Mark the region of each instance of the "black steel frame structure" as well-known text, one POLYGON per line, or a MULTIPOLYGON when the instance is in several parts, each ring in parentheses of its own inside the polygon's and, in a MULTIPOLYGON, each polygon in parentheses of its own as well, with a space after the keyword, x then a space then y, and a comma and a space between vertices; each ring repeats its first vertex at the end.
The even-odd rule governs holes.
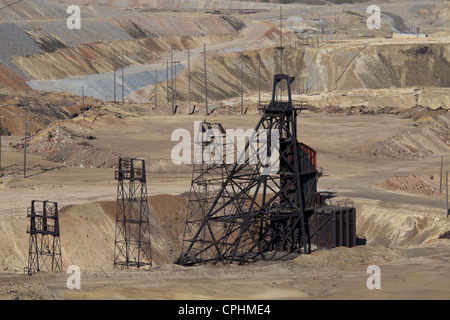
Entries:
MULTIPOLYGON (((188 214, 187 224, 194 225, 196 232, 184 235, 187 247, 180 258, 180 263, 186 265, 211 262, 228 264, 235 263, 240 264, 260 259, 267 260, 277 260, 286 258, 293 253, 311 252, 309 218, 314 212, 316 205, 320 204, 320 195, 316 192, 317 181, 320 175, 315 165, 315 151, 297 141, 297 116, 302 109, 293 107, 291 96, 290 85, 295 79, 283 74, 274 75, 274 83, 271 101, 267 107, 261 109, 262 116, 254 131, 257 136, 253 141, 258 140, 262 128, 270 136, 273 129, 278 132, 279 142, 279 163, 278 172, 270 174, 260 174, 265 166, 260 162, 250 162, 251 157, 247 157, 243 163, 236 162, 230 167, 223 165, 219 169, 225 172, 223 176, 217 175, 216 181, 222 180, 215 192, 209 195, 208 201, 204 201, 200 212, 188 214), (286 81, 287 101, 277 101, 276 94, 277 86, 286 81), (196 215, 197 219, 188 219, 196 215)), ((203 168, 193 178, 193 185, 211 172, 211 168, 203 168)), ((272 152, 274 147, 270 145, 271 138, 266 136, 266 146, 259 144, 254 153, 258 155, 261 147, 272 152)), ((252 147, 252 142, 246 142, 245 152, 248 156, 252 147)))
POLYGON ((29 236, 29 249, 28 264, 24 271, 30 275, 41 270, 46 271, 63 271, 61 251, 60 232, 59 224, 58 207, 57 202, 32 200, 31 206, 27 211, 27 218, 30 218, 30 224, 27 229, 29 236))
MULTIPOLYGON (((232 153, 233 159, 237 154, 233 139, 227 135, 226 131, 220 123, 210 123, 205 121, 195 128, 194 137, 194 150, 198 150, 194 154, 193 169, 184 234, 184 238, 193 237, 198 227, 204 220, 207 215, 209 210, 216 199, 223 204, 229 199, 224 192, 217 198, 226 178, 232 171, 234 164, 227 164, 225 159, 228 153, 232 153), (216 158, 215 162, 212 158, 216 158)), ((199 241, 193 250, 197 251, 199 260, 203 260, 204 252, 207 252, 207 242, 203 241, 199 241)), ((183 242, 183 251, 184 249, 187 242, 183 242)), ((206 229, 202 229, 204 238, 206 229)), ((220 223, 215 229, 220 229, 220 223)), ((212 220, 210 223, 215 224, 212 220)))
POLYGON ((118 182, 117 187, 116 218, 114 255, 114 268, 125 269, 147 267, 151 267, 152 263, 150 232, 150 222, 147 192, 147 186, 145 164, 144 160, 133 158, 120 158, 118 167, 115 171, 115 178, 118 182))

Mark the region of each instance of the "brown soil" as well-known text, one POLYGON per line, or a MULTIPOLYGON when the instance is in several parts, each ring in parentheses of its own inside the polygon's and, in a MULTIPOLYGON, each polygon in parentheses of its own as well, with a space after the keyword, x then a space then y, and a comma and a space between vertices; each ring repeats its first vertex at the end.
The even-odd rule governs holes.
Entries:
POLYGON ((26 81, 13 72, 3 64, 1 62, 0 65, 0 87, 6 87, 19 90, 29 90, 30 88, 26 83, 26 81))
POLYGON ((440 174, 433 174, 435 175, 419 176, 414 175, 412 176, 400 176, 390 177, 383 182, 381 186, 389 190, 408 192, 418 194, 432 195, 436 195, 441 193, 445 186, 445 175, 442 180, 440 184, 440 174))
POLYGON ((420 114, 428 114, 425 112, 413 113, 410 115, 405 115, 405 117, 415 119, 413 126, 402 132, 385 140, 378 142, 375 148, 372 146, 356 151, 368 156, 407 160, 422 159, 427 156, 443 154, 447 151, 450 145, 450 113, 446 110, 432 111, 438 115, 428 115, 420 116, 420 114))

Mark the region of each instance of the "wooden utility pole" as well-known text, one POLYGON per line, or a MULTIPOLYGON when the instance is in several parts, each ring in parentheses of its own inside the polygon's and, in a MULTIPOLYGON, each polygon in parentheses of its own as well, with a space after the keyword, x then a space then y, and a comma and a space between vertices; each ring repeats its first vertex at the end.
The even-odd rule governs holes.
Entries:
POLYGON ((450 213, 449 210, 448 193, 448 171, 446 171, 446 211, 447 217, 448 217, 450 213))
POLYGON ((114 48, 113 51, 114 55, 113 66, 113 78, 114 76, 113 83, 114 99, 114 103, 116 103, 116 52, 114 48))
POLYGON ((175 113, 176 91, 176 66, 175 69, 175 73, 173 65, 181 62, 177 61, 173 61, 173 51, 171 47, 171 56, 170 61, 171 62, 167 61, 163 63, 166 64, 166 90, 167 104, 169 104, 169 90, 170 88, 171 109, 173 114, 175 113), (171 84, 169 87, 169 63, 170 65, 170 78, 171 84))
POLYGON ((158 76, 158 69, 156 69, 155 72, 155 90, 154 88, 155 92, 155 108, 157 108, 157 92, 158 76))
POLYGON ((188 114, 192 113, 191 112, 190 105, 190 50, 188 46, 187 50, 188 56, 188 114))
POLYGON ((243 85, 244 71, 243 65, 244 67, 244 54, 242 51, 241 58, 241 116, 243 113, 243 92, 244 88, 243 85))
POLYGON ((204 62, 204 91, 205 97, 205 109, 207 115, 208 113, 208 108, 207 91, 207 78, 206 61, 206 48, 205 44, 203 44, 204 62))
POLYGON ((174 94, 173 90, 174 86, 173 71, 173 50, 171 47, 171 55, 170 53, 171 59, 171 68, 170 66, 171 72, 171 110, 172 112, 170 113, 174 114, 174 94))
POLYGON ((167 106, 169 103, 169 62, 170 61, 166 60, 166 92, 167 102, 167 106))
POLYGON ((124 57, 123 50, 122 48, 122 53, 121 60, 122 68, 121 72, 122 80, 122 104, 124 104, 124 57))
MULTIPOLYGON (((283 48, 282 21, 282 8, 280 5, 280 46, 274 49, 276 50, 276 51, 279 55, 279 69, 278 66, 278 61, 276 61, 276 74, 283 74, 283 52, 284 46, 283 48)), ((283 81, 282 83, 281 81, 279 90, 280 94, 279 100, 281 101, 282 99, 283 85, 283 81)), ((277 91, 275 92, 276 96, 275 98, 278 99, 277 91)))
POLYGON ((440 180, 439 193, 443 192, 442 191, 442 184, 443 168, 443 156, 441 156, 441 160, 440 173, 440 180))
MULTIPOLYGON (((282 37, 283 39, 282 26, 282 6, 280 6, 280 47, 283 47, 283 42, 282 37)), ((279 73, 282 73, 282 58, 281 56, 280 62, 280 66, 281 72, 279 73)))
POLYGON ((0 116, 0 171, 2 168, 1 164, 1 160, 2 156, 1 158, 2 141, 2 129, 3 131, 2 126, 2 124, 1 119, 2 121, 1 113, 0 116))
POLYGON ((260 72, 261 62, 261 58, 259 54, 260 53, 257 53, 258 65, 258 107, 260 107, 261 102, 260 85, 260 72))
POLYGON ((27 137, 27 113, 25 109, 24 112, 24 152, 23 157, 24 155, 23 170, 24 178, 26 178, 26 155, 27 137))
POLYGON ((176 79, 177 75, 177 63, 179 63, 179 61, 174 61, 175 68, 174 79, 174 105, 177 106, 177 83, 176 79))

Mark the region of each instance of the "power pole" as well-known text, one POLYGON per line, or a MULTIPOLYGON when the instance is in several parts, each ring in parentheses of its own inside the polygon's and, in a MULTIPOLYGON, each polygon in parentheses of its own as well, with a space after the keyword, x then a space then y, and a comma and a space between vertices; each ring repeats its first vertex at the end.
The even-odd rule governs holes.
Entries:
POLYGON ((173 50, 171 46, 171 89, 172 87, 171 94, 171 107, 172 115, 174 112, 174 94, 173 90, 174 86, 173 71, 173 50))
POLYGON ((1 151, 2 145, 1 141, 2 143, 1 139, 2 140, 1 138, 3 129, 2 128, 2 124, 1 119, 2 121, 1 113, 0 116, 0 170, 2 169, 1 162, 1 151))
MULTIPOLYGON (((278 66, 278 61, 276 61, 276 74, 283 74, 283 70, 282 65, 283 62, 282 55, 284 47, 283 46, 282 27, 282 8, 280 5, 280 46, 276 48, 275 48, 277 53, 279 53, 276 56, 280 55, 279 56, 279 69, 278 66)), ((282 99, 283 83, 281 83, 280 86, 279 90, 280 92, 280 102, 282 99)), ((275 99, 278 99, 278 96, 276 92, 275 99)))
POLYGON ((167 59, 166 62, 166 92, 167 102, 167 106, 169 103, 169 63, 167 59))
POLYGON ((158 76, 158 69, 156 69, 155 74, 155 90, 154 88, 155 92, 155 108, 157 108, 157 92, 158 76))
POLYGON ((173 53, 171 48, 171 58, 170 62, 168 61, 164 62, 165 65, 166 63, 166 90, 167 104, 169 104, 169 89, 170 87, 170 92, 171 106, 172 114, 174 114, 175 110, 176 88, 176 69, 175 72, 175 76, 174 73, 173 66, 181 62, 177 61, 173 61, 173 53), (170 65, 170 70, 171 84, 169 87, 169 63, 170 65), (175 85, 174 83, 175 80, 175 85))
POLYGON ((121 73, 122 77, 122 104, 124 104, 124 59, 123 48, 122 50, 122 55, 121 59, 122 67, 121 73))
POLYGON ((176 79, 177 73, 177 63, 179 63, 179 61, 174 61, 175 68, 174 81, 174 105, 177 106, 177 83, 176 79))
POLYGON ((443 156, 441 156, 441 160, 440 173, 440 180, 439 193, 443 192, 442 191, 442 184, 443 168, 443 156))
POLYGON ((447 217, 448 217, 450 213, 449 210, 448 194, 448 171, 446 171, 446 209, 447 217))
MULTIPOLYGON (((282 6, 280 6, 280 46, 281 48, 283 44, 282 37, 283 37, 282 30, 282 6)), ((282 67, 280 73, 281 75, 282 73, 282 67)))
POLYGON ((244 73, 243 69, 244 63, 244 54, 242 51, 241 58, 241 116, 243 113, 243 83, 244 73))
POLYGON ((204 62, 204 82, 205 100, 205 109, 207 115, 208 113, 208 108, 207 91, 207 79, 206 62, 206 49, 205 44, 203 44, 204 62))
POLYGON ((23 157, 24 155, 23 170, 24 178, 26 178, 26 155, 27 137, 27 113, 25 109, 24 112, 24 152, 23 157))
POLYGON ((191 111, 190 110, 190 51, 189 46, 187 50, 188 56, 188 113, 189 115, 191 111))
POLYGON ((258 65, 258 107, 259 107, 261 102, 260 87, 260 70, 261 62, 261 58, 259 54, 260 53, 257 53, 258 65))
POLYGON ((116 103, 116 52, 114 48, 113 50, 114 54, 113 69, 114 69, 113 72, 114 79, 113 84, 114 88, 113 92, 114 90, 114 103, 116 103))

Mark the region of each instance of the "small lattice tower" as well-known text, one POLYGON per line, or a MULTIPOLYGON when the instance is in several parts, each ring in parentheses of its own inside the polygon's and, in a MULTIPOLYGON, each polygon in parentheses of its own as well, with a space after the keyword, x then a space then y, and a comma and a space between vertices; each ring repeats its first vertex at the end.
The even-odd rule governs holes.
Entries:
POLYGON ((117 187, 116 218, 115 244, 114 253, 114 267, 120 269, 148 267, 152 266, 150 231, 149 210, 148 203, 146 177, 145 164, 144 160, 132 158, 120 158, 118 168, 115 172, 115 178, 118 182, 117 187))
POLYGON ((28 264, 24 271, 30 275, 41 270, 46 271, 63 271, 62 263, 58 207, 56 202, 33 200, 30 207, 27 212, 27 216, 30 220, 30 224, 26 230, 29 235, 29 251, 28 264))

